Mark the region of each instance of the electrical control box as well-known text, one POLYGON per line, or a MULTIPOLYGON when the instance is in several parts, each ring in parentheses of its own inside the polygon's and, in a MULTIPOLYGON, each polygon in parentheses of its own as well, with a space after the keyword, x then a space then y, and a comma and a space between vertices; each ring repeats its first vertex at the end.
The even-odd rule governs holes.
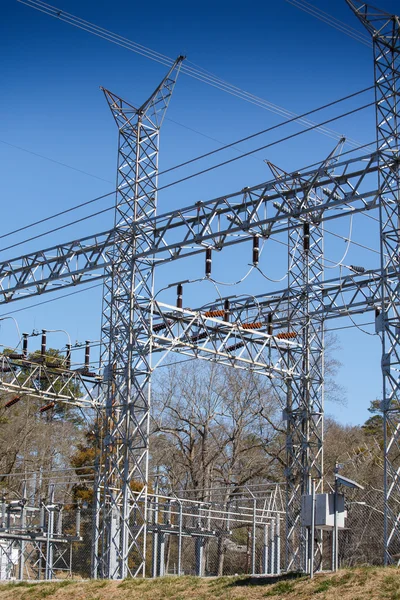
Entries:
MULTIPOLYGON (((330 530, 334 528, 334 493, 329 494, 316 494, 315 499, 315 527, 324 530, 330 530)), ((305 527, 311 527, 312 517, 312 495, 302 495, 301 518, 301 524, 305 527)), ((337 524, 339 529, 343 529, 345 526, 345 520, 347 516, 347 512, 345 509, 344 498, 343 494, 337 494, 337 524)))

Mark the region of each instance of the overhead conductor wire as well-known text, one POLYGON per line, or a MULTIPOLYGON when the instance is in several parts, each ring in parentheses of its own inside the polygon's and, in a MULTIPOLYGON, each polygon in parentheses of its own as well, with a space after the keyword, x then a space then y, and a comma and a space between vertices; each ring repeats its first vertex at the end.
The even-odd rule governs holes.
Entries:
MULTIPOLYGON (((169 57, 94 24, 46 3, 41 0, 16 0, 19 2, 46 14, 127 49, 154 61, 169 67, 173 65, 175 61, 169 57)), ((181 72, 195 79, 263 108, 280 115, 295 117, 300 122, 307 125, 313 124, 312 122, 306 121, 295 113, 247 92, 236 86, 231 84, 203 69, 198 67, 192 63, 195 66, 190 67, 188 63, 181 65, 181 72)), ((342 135, 330 129, 323 129, 321 125, 321 132, 335 139, 339 139, 342 135)), ((354 145, 358 145, 358 141, 347 139, 348 143, 354 145)))
MULTIPOLYGON (((49 216, 11 231, 4 234, 0 235, 0 239, 7 237, 26 230, 42 223, 53 219, 98 201, 104 198, 115 194, 119 190, 115 189, 110 192, 94 198, 90 200, 74 206, 58 213, 49 216)), ((370 146, 374 142, 371 142, 360 146, 342 153, 341 157, 370 146)), ((306 170, 311 168, 320 164, 320 161, 303 168, 302 170, 306 170)), ((363 214, 369 218, 376 220, 375 218, 370 215, 363 214)), ((44 236, 53 231, 42 233, 41 236, 44 236)), ((97 212, 92 215, 97 217, 97 212)))
MULTIPOLYGON (((316 129, 319 125, 317 124, 310 127, 294 133, 242 154, 207 168, 174 181, 163 186, 158 187, 158 191, 168 188, 206 173, 236 161, 260 151, 271 147, 299 136, 303 134, 316 129)), ((61 229, 66 228, 81 221, 97 216, 112 209, 114 207, 109 207, 91 215, 43 233, 23 241, 7 247, 2 250, 6 250, 15 247, 24 243, 50 234, 61 229)), ((370 107, 375 103, 371 102, 326 120, 322 123, 327 123, 338 120, 370 107)), ((61 212, 57 216, 91 203, 115 193, 117 190, 113 191, 75 207, 61 212)), ((339 99, 329 104, 313 110, 313 112, 317 111, 342 101, 344 99, 339 99)), ((33 224, 18 229, 13 232, 7 234, 3 234, 3 238, 13 233, 20 232, 28 228, 33 226, 33 224)), ((198 157, 202 158, 209 155, 209 154, 198 157)), ((51 216, 44 220, 51 220, 51 216)), ((240 140, 234 143, 240 143, 240 140)), ((176 168, 182 165, 177 165, 176 168)), ((356 94, 366 91, 358 92, 356 94)))
POLYGON ((303 0, 286 0, 288 3, 318 19, 328 25, 347 35, 357 41, 371 48, 372 43, 369 37, 363 33, 334 17, 330 14, 303 0))
MULTIPOLYGON (((155 61, 170 67, 174 64, 174 59, 144 46, 87 21, 48 4, 40 0, 18 0, 19 2, 46 14, 107 40, 155 61)), ((181 66, 181 72, 228 92, 263 106, 271 110, 282 112, 286 115, 294 115, 285 109, 241 89, 225 81, 202 68, 198 68, 192 63, 194 67, 188 66, 188 61, 181 66)))

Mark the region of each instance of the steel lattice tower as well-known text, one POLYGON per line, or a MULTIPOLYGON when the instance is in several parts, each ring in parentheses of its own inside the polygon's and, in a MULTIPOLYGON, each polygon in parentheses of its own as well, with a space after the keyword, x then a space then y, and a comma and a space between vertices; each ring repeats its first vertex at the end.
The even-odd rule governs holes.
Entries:
POLYGON ((286 423, 286 566, 288 570, 307 570, 309 543, 307 532, 301 527, 300 514, 302 495, 311 493, 311 480, 316 479, 316 489, 322 493, 323 475, 323 419, 324 409, 323 400, 324 364, 323 285, 323 229, 320 222, 322 201, 321 192, 313 190, 316 182, 324 177, 330 177, 336 153, 342 145, 343 139, 317 170, 311 180, 298 176, 291 178, 287 173, 268 162, 277 184, 274 189, 282 195, 283 202, 278 209, 290 215, 288 222, 288 268, 287 313, 288 335, 295 335, 301 343, 288 351, 288 359, 292 372, 298 374, 286 379, 286 408, 284 412, 286 423))
POLYGON ((144 573, 146 552, 146 508, 148 473, 152 323, 154 288, 154 261, 152 255, 138 260, 137 255, 152 248, 154 243, 154 226, 148 221, 156 216, 158 165, 159 133, 183 58, 179 57, 161 83, 150 97, 140 108, 136 108, 107 90, 103 90, 119 131, 117 186, 115 217, 116 238, 110 256, 111 267, 107 268, 104 288, 102 330, 102 363, 106 372, 104 388, 105 417, 99 427, 102 442, 96 498, 96 533, 94 557, 94 576, 121 578, 144 573), (139 490, 139 497, 131 492, 139 490))
POLYGON ((400 380, 399 376, 400 366, 400 250, 399 137, 400 133, 399 120, 400 68, 400 21, 398 16, 391 15, 364 3, 347 0, 349 5, 373 37, 374 54, 377 142, 379 171, 380 207, 381 262, 382 278, 382 311, 380 324, 382 343, 383 398, 382 406, 384 418, 385 474, 384 490, 385 494, 385 529, 384 533, 385 553, 385 564, 393 561, 393 555, 400 552, 400 530, 398 500, 400 493, 400 470, 398 458, 400 447, 399 408, 400 380))

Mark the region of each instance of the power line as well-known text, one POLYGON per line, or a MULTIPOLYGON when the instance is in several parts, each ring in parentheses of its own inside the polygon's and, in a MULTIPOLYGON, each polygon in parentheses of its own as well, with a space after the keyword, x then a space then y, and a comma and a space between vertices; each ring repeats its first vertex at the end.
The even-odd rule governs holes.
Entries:
MULTIPOLYGON (((167 56, 128 39, 71 14, 54 7, 40 0, 16 0, 19 2, 55 18, 129 50, 169 67, 174 64, 174 60, 167 56)), ((181 67, 181 72, 195 79, 263 108, 280 115, 300 118, 293 112, 263 99, 243 90, 237 86, 233 85, 203 69, 195 66, 191 67, 184 63, 181 67)), ((333 130, 321 131, 321 132, 337 139, 342 136, 333 130)))
MULTIPOLYGON (((343 330, 357 328, 375 324, 375 322, 370 321, 368 322, 362 323, 355 325, 352 321, 351 325, 342 326, 338 327, 327 328, 323 331, 328 332, 343 330)), ((364 330, 363 333, 365 333, 364 330)))
MULTIPOLYGON (((51 158, 45 155, 35 152, 23 147, 16 145, 4 140, 0 139, 0 143, 2 143, 6 145, 32 155, 64 167, 108 183, 114 183, 110 180, 108 180, 68 164, 51 158)), ((165 117, 165 119, 178 126, 188 130, 207 139, 211 140, 219 144, 224 145, 226 144, 220 140, 216 138, 199 131, 194 128, 168 117, 165 117)), ((241 151, 233 146, 231 148, 239 152, 241 151)))
POLYGON ((330 14, 320 9, 308 2, 299 0, 285 0, 290 4, 325 23, 343 33, 351 37, 357 41, 371 48, 372 44, 369 37, 363 33, 334 17, 330 14))
POLYGON ((0 235, 0 239, 2 239, 21 232, 40 224, 41 224, 58 217, 69 213, 73 211, 83 207, 89 205, 102 199, 110 196, 116 193, 116 189, 112 191, 107 193, 75 206, 39 220, 24 226, 2 235, 0 235))
POLYGON ((102 287, 104 283, 100 283, 92 286, 83 288, 66 294, 61 295, 56 298, 54 298, 30 305, 23 308, 10 311, 1 316, 6 316, 17 313, 46 304, 54 302, 64 298, 72 296, 95 288, 102 287))
POLYGON ((159 191, 173 186, 193 178, 211 171, 251 155, 255 153, 296 137, 313 130, 323 125, 354 114, 360 111, 375 105, 375 101, 365 105, 326 120, 319 124, 314 125, 305 129, 290 135, 286 136, 275 141, 247 152, 238 156, 217 164, 185 177, 165 185, 158 188, 159 191))
POLYGON ((59 161, 22 147, 11 143, 4 140, 0 140, 0 143, 4 144, 10 147, 14 148, 32 155, 46 160, 52 162, 56 164, 75 171, 86 175, 91 177, 108 183, 112 183, 111 181, 98 176, 78 168, 74 167, 63 162, 59 161))
MULTIPOLYGON (((254 133, 230 143, 220 148, 211 151, 188 160, 184 162, 164 170, 159 173, 160 176, 167 173, 207 157, 244 142, 274 130, 298 120, 298 117, 294 117, 283 122, 254 133)), ((370 90, 374 89, 374 86, 370 86, 363 89, 316 108, 308 111, 299 116, 301 119, 314 113, 331 107, 341 102, 357 96, 370 90)), ((307 124, 316 125, 308 121, 307 120, 307 124)))
MULTIPOLYGON (((279 139, 268 144, 207 168, 158 188, 159 191, 193 178, 251 155, 259 151, 273 146, 318 128, 320 125, 316 124, 295 133, 279 139)), ((250 135, 229 144, 222 148, 211 151, 161 172, 160 175, 176 169, 232 146, 248 140, 268 131, 278 128, 294 120, 289 120, 262 131, 250 135)), ((113 191, 61 212, 41 220, 17 229, 1 236, 0 239, 25 230, 36 225, 60 216, 114 194, 118 190, 113 191)), ((108 208, 73 222, 35 236, 2 249, 4 251, 20 245, 26 242, 48 235, 82 221, 99 215, 112 209, 113 207, 108 208)), ((332 106, 371 89, 370 87, 327 104, 307 112, 306 115, 332 106)), ((324 121, 322 124, 328 123, 350 115, 373 105, 374 101, 368 104, 324 121)), ((371 143, 353 149, 356 150, 371 145, 371 143)))
POLYGON ((16 247, 22 245, 26 244, 26 243, 54 233, 61 230, 72 226, 105 213, 111 210, 114 210, 114 206, 111 206, 95 213, 86 216, 71 222, 55 228, 51 230, 23 240, 14 244, 8 246, 0 250, 4 252, 5 251, 16 247))

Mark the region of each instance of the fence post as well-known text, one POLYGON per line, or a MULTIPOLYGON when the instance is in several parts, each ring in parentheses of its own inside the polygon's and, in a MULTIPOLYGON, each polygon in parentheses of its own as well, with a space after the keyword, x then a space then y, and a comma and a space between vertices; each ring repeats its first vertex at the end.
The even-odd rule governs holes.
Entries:
POLYGON ((270 535, 270 549, 269 556, 270 568, 269 570, 270 574, 275 574, 275 523, 273 519, 272 518, 270 528, 271 526, 270 535))
POLYGON ((181 500, 177 499, 177 500, 179 504, 179 523, 178 544, 178 576, 182 575, 181 574, 182 549, 182 534, 183 522, 182 524, 183 516, 183 509, 181 500))
POLYGON ((264 533, 263 552, 262 569, 264 575, 268 574, 268 526, 266 523, 264 526, 264 533))
POLYGON ((275 537, 275 574, 279 575, 280 573, 280 539, 280 516, 278 512, 276 516, 275 537))

